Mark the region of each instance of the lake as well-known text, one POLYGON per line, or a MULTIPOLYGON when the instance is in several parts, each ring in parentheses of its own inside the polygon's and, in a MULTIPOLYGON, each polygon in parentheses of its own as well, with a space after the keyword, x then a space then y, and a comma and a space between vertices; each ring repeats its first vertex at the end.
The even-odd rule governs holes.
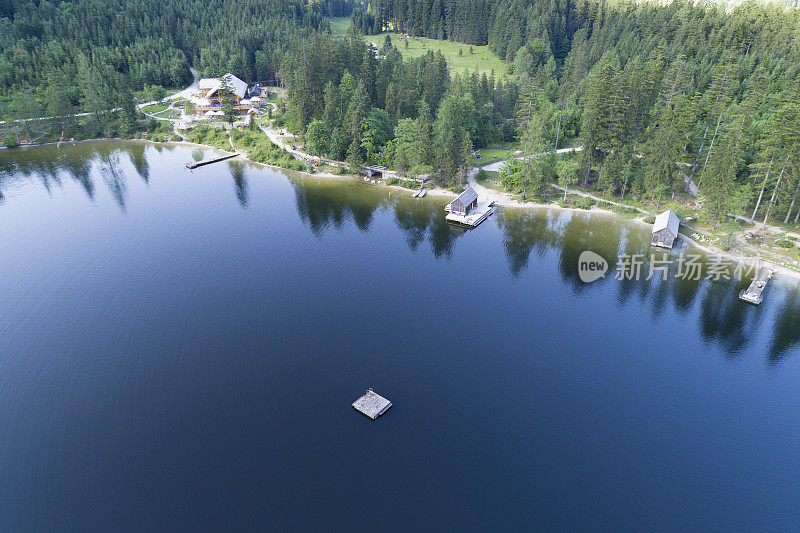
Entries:
POLYGON ((503 209, 474 231, 459 231, 444 223, 444 198, 418 199, 359 181, 290 175, 234 159, 188 171, 184 164, 212 151, 184 146, 99 142, 70 146, 0 151, 0 436, 0 530, 13 531, 373 530, 377 531, 583 529, 791 530, 799 528, 800 424, 800 293, 796 282, 777 277, 758 308, 737 300, 748 280, 688 280, 677 276, 679 250, 668 254, 667 279, 617 279, 618 255, 648 253, 650 228, 599 213, 503 209), (374 423, 350 406, 370 386, 395 404, 374 423), (590 284, 580 280, 578 257, 589 249, 611 262, 608 274, 590 284))

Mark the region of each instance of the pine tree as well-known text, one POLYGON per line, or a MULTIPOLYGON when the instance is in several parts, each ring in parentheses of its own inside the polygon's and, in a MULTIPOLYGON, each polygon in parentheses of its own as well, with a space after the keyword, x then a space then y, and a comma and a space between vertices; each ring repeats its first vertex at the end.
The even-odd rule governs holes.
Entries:
POLYGON ((416 144, 415 148, 419 156, 419 164, 424 165, 433 165, 434 161, 434 155, 435 139, 433 123, 430 108, 425 100, 418 101, 418 117, 415 122, 416 132, 416 144))
POLYGON ((339 98, 339 92, 333 82, 330 80, 325 84, 324 95, 324 106, 323 119, 326 125, 331 131, 339 125, 341 117, 339 98))
POLYGON ((618 84, 619 70, 618 60, 612 51, 604 55, 593 73, 588 85, 584 99, 584 106, 581 133, 584 149, 582 155, 582 164, 584 172, 584 184, 588 183, 589 173, 593 164, 602 161, 608 151, 617 146, 616 135, 622 123, 622 116, 614 114, 620 110, 613 103, 622 97, 618 84), (609 90, 615 86, 613 93, 609 90))
POLYGON ((686 144, 684 140, 693 118, 689 99, 682 93, 687 83, 685 59, 680 56, 672 65, 664 78, 659 103, 654 113, 654 122, 649 130, 648 141, 645 148, 645 188, 652 192, 659 186, 673 187, 679 172, 677 163, 683 159, 686 144))
POLYGON ((100 69, 95 66, 90 65, 89 60, 81 53, 78 59, 78 80, 84 108, 94 114, 97 121, 99 133, 103 131, 103 124, 101 118, 102 112, 111 108, 110 102, 111 94, 106 82, 101 75, 100 69))
MULTIPOLYGON (((701 156, 710 130, 712 132, 708 149, 702 168, 704 174, 710 158, 726 110, 732 99, 731 93, 733 84, 733 79, 736 73, 736 67, 732 55, 728 54, 722 63, 717 66, 714 71, 711 84, 705 96, 708 100, 707 121, 705 130, 698 154, 698 161, 701 156)), ((692 177, 697 166, 697 161, 692 169, 692 177)), ((702 184, 703 176, 702 173, 698 186, 702 184)))
POLYGON ((351 138, 347 154, 347 162, 352 168, 356 168, 362 164, 364 160, 364 156, 361 145, 361 131, 362 123, 367 116, 369 109, 369 100, 363 80, 359 82, 350 102, 347 111, 345 115, 343 124, 351 138))
POLYGON ((358 85, 349 103, 344 119, 344 124, 350 134, 354 138, 358 138, 362 121, 367 115, 370 107, 367 92, 363 81, 359 81, 358 85))
POLYGON ((728 214, 737 212, 744 207, 744 200, 746 196, 736 179, 742 165, 741 146, 743 138, 742 134, 751 118, 748 113, 747 105, 739 107, 730 128, 722 137, 716 147, 710 147, 709 162, 707 170, 704 174, 704 184, 702 189, 704 200, 704 207, 709 214, 719 222, 728 214))
POLYGON ((474 114, 474 109, 467 108, 471 105, 471 98, 461 97, 454 92, 450 92, 442 101, 434 127, 436 142, 436 161, 440 182, 451 186, 461 183, 465 175, 468 157, 472 151, 472 145, 468 126, 465 122, 465 117, 471 113, 474 114))

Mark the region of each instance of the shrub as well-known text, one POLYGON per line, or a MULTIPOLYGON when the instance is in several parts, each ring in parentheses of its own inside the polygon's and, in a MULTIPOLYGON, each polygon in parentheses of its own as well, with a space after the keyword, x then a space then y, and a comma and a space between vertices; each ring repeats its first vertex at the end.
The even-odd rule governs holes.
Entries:
POLYGON ((206 126, 198 126, 186 133, 186 139, 191 142, 213 146, 220 149, 230 151, 231 147, 228 138, 227 132, 223 129, 206 126))
POLYGON ((574 200, 574 206, 581 209, 589 209, 596 204, 596 200, 586 197, 580 196, 574 200))
POLYGON ((9 148, 14 148, 19 146, 19 142, 14 134, 9 132, 4 136, 3 141, 3 145, 9 148))
POLYGON ((648 216, 643 219, 644 223, 649 224, 654 224, 655 222, 655 217, 653 216, 648 216))
POLYGON ((235 147, 246 151, 248 158, 257 162, 277 166, 294 170, 305 171, 309 170, 304 162, 297 160, 288 152, 271 142, 269 138, 260 130, 245 130, 241 131, 235 130, 231 132, 231 138, 235 147))

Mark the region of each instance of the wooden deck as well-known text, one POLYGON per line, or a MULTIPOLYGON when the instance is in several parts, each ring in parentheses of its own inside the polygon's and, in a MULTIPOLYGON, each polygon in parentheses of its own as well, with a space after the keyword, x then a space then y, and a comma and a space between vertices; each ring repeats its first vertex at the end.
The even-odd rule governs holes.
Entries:
POLYGON ((488 218, 493 212, 493 202, 489 201, 489 202, 480 203, 465 216, 460 215, 450 212, 450 208, 449 203, 445 210, 449 212, 446 218, 446 222, 469 227, 476 227, 488 218))
POLYGON ((766 288, 767 284, 774 274, 773 270, 767 267, 761 267, 758 273, 747 289, 740 292, 739 296, 742 300, 755 305, 759 305, 763 300, 763 292, 766 288))
POLYGON ((214 157, 199 161, 186 163, 186 168, 192 169, 209 164, 217 162, 226 160, 237 156, 237 153, 233 153, 214 157))
POLYGON ((375 420, 389 409, 393 405, 390 401, 374 392, 372 389, 368 389, 366 393, 352 404, 355 409, 371 419, 375 420))

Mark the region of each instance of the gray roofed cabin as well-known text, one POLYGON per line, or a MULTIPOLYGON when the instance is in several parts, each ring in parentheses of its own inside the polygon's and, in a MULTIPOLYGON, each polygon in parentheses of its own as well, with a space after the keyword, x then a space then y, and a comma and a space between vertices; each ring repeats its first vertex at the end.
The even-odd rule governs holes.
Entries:
POLYGON ((466 190, 457 198, 450 203, 450 212, 458 215, 465 216, 469 214, 469 212, 477 206, 478 195, 471 187, 466 190))
POLYGON ((679 234, 679 230, 680 222, 676 214, 673 211, 669 210, 662 213, 657 216, 653 225, 651 246, 655 246, 670 249, 672 248, 679 234))

